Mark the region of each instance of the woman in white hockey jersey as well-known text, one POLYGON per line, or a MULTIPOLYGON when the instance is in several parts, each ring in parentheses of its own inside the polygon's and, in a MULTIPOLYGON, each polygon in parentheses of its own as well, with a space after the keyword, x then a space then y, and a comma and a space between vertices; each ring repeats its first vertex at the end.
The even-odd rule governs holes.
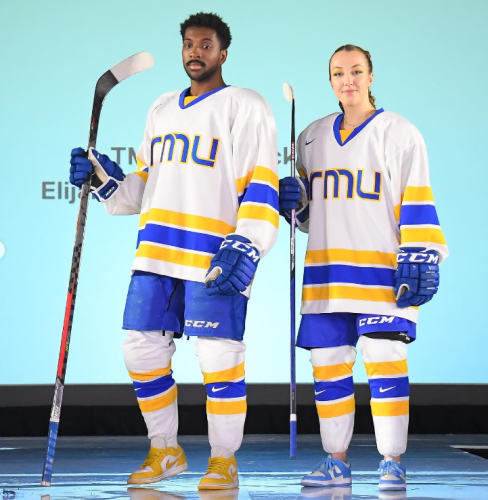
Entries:
POLYGON ((142 467, 131 475, 128 482, 132 484, 153 483, 187 470, 186 456, 177 441, 178 418, 176 385, 172 375, 171 358, 175 351, 174 339, 186 334, 197 337, 196 350, 207 391, 207 413, 211 454, 207 474, 200 480, 199 489, 232 489, 238 486, 237 464, 234 455, 242 441, 247 406, 244 368, 245 346, 243 340, 249 287, 259 261, 273 247, 278 231, 278 187, 276 131, 272 112, 264 99, 254 91, 225 85, 222 72, 231 38, 229 27, 215 14, 198 13, 181 24, 183 65, 192 83, 188 89, 163 94, 150 108, 143 141, 137 155, 138 171, 125 176, 119 166, 104 155, 91 151, 89 161, 80 147, 72 151, 70 181, 80 187, 95 172, 91 184, 94 195, 103 202, 108 214, 141 214, 135 261, 122 325, 130 337, 123 343, 125 360, 151 440, 150 452, 142 467))
POLYGON ((415 340, 418 307, 431 299, 439 284, 438 265, 449 253, 439 224, 430 185, 426 148, 420 132, 404 118, 395 113, 376 108, 370 88, 374 78, 370 53, 352 44, 338 48, 329 62, 330 82, 342 110, 312 123, 301 134, 298 141, 298 180, 288 177, 280 181, 280 213, 289 219, 290 210, 296 208, 298 229, 309 233, 303 284, 302 318, 296 345, 310 350, 322 444, 329 456, 301 481, 304 486, 347 485, 351 483, 351 470, 346 457, 353 430, 355 408, 352 372, 358 343, 363 356, 371 390, 371 406, 378 449, 383 458, 380 464, 380 490, 406 488, 405 468, 400 460, 407 444, 409 405, 409 388, 407 364, 407 344, 415 340))

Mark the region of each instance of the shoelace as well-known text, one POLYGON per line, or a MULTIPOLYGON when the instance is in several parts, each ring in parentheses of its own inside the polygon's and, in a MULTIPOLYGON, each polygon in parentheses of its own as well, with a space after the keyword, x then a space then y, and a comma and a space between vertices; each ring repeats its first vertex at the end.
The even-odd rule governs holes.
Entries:
POLYGON ((225 459, 221 457, 215 457, 213 458, 209 458, 209 464, 207 472, 207 474, 214 473, 222 475, 226 475, 226 471, 228 463, 228 460, 225 459))
POLYGON ((396 476, 395 471, 396 472, 402 476, 404 475, 404 471, 400 468, 398 464, 392 461, 387 461, 384 465, 382 469, 377 469, 381 472, 383 472, 383 475, 387 475, 391 473, 389 472, 392 471, 394 476, 395 474, 396 476))
POLYGON ((142 463, 141 469, 147 466, 150 466, 155 460, 160 458, 163 457, 168 454, 167 450, 165 449, 153 454, 150 453, 147 457, 143 464, 142 463))
POLYGON ((337 459, 331 458, 333 457, 328 456, 326 459, 320 462, 316 465, 315 470, 323 471, 326 473, 332 468, 336 466, 337 464, 337 459))

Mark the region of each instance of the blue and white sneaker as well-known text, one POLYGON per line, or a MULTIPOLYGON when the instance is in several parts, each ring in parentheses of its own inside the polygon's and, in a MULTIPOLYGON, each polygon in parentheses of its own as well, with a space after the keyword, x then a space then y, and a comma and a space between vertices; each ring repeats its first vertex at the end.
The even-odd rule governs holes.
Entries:
POLYGON ((310 487, 339 486, 347 486, 351 484, 351 468, 350 464, 344 462, 339 459, 335 459, 330 454, 326 459, 317 464, 311 473, 303 477, 301 482, 302 486, 310 487))
POLYGON ((390 460, 386 461, 382 460, 379 465, 380 476, 379 483, 379 489, 382 491, 388 490, 393 491, 402 490, 406 490, 406 468, 400 462, 396 463, 390 460))

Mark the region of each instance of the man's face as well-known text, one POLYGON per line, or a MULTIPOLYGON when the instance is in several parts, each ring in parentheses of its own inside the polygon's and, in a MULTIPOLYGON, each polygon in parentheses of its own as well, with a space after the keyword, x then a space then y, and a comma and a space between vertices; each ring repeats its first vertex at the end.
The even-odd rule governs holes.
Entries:
POLYGON ((191 27, 186 30, 183 41, 182 56, 185 71, 192 80, 200 82, 207 80, 213 76, 220 68, 225 61, 227 56, 227 50, 221 50, 220 46, 220 42, 215 31, 212 29, 200 27, 191 27))

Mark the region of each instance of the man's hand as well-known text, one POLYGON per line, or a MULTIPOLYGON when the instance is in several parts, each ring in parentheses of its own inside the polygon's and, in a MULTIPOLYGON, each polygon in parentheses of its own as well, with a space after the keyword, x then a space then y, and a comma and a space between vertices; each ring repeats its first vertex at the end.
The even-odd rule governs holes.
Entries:
POLYGON ((230 234, 225 238, 219 250, 213 258, 205 280, 208 295, 235 295, 246 290, 251 283, 257 268, 258 263, 260 259, 258 250, 252 245, 250 240, 238 234, 230 234))
POLYGON ((121 168, 107 156, 99 153, 91 147, 87 158, 87 153, 81 148, 74 148, 71 153, 70 182, 79 188, 92 177, 91 184, 91 191, 99 201, 106 201, 113 195, 118 188, 120 183, 124 180, 125 176, 121 168))
POLYGON ((407 248, 400 252, 397 256, 398 267, 395 273, 394 282, 397 306, 399 307, 418 306, 424 304, 432 299, 434 294, 437 293, 439 284, 439 275, 438 256, 436 251, 432 250, 428 251, 411 248, 407 248))

